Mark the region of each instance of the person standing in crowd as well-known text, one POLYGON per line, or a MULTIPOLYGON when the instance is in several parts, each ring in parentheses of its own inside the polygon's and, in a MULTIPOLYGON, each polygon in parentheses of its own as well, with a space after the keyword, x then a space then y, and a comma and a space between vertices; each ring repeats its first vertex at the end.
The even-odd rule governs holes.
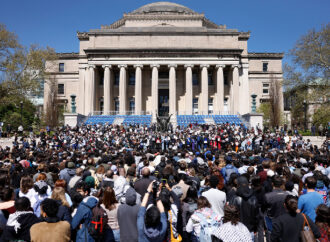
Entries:
POLYGON ((224 209, 224 212, 223 225, 220 226, 212 232, 212 242, 221 242, 219 241, 226 242, 237 241, 252 242, 251 236, 250 232, 245 225, 240 222, 240 213, 238 208, 234 205, 226 205, 224 209))
POLYGON ((210 179, 209 183, 211 188, 207 191, 202 193, 202 197, 203 195, 208 201, 211 205, 212 210, 220 216, 222 217, 224 214, 224 206, 226 202, 226 194, 223 192, 217 189, 217 186, 219 182, 219 180, 217 176, 211 176, 210 179))
POLYGON ((203 236, 203 238, 207 241, 211 240, 211 235, 210 231, 221 224, 221 216, 217 215, 211 208, 211 204, 209 202, 206 197, 200 196, 197 201, 197 209, 191 216, 186 226, 186 231, 187 233, 191 233, 191 241, 194 242, 198 242, 200 237, 203 236))
POLYGON ((114 239, 115 242, 119 242, 120 240, 120 232, 117 215, 119 204, 116 199, 115 193, 112 187, 106 187, 103 192, 102 202, 101 206, 106 212, 108 217, 108 221, 107 222, 112 231, 114 239))
POLYGON ((49 199, 44 199, 41 204, 41 214, 44 222, 37 223, 32 226, 30 230, 31 241, 36 242, 42 242, 46 241, 53 242, 69 242, 71 237, 71 233, 70 224, 66 221, 60 221, 57 217, 58 210, 59 206, 55 200, 49 199))
POLYGON ((77 211, 73 217, 71 226, 73 230, 77 230, 75 241, 80 242, 94 242, 93 238, 89 233, 88 229, 91 223, 92 215, 92 210, 98 203, 98 199, 92 196, 88 196, 83 199, 83 200, 79 205, 77 209, 77 211))
POLYGON ((118 222, 120 230, 120 240, 122 241, 126 241, 137 242, 138 240, 138 235, 137 220, 138 214, 140 207, 140 205, 136 203, 137 199, 136 191, 132 188, 131 187, 126 191, 125 198, 125 203, 120 205, 119 205, 117 213, 118 222))
POLYGON ((152 242, 163 241, 167 230, 167 221, 165 211, 161 199, 159 199, 157 191, 153 191, 153 182, 150 183, 144 196, 141 205, 138 215, 137 222, 139 242, 152 242), (151 205, 147 207, 150 194, 156 199, 155 204, 151 205), (157 194, 153 193, 157 192, 157 194))
POLYGON ((10 241, 30 241, 30 228, 35 224, 41 222, 38 218, 33 212, 31 208, 31 204, 29 199, 25 197, 23 197, 16 199, 15 204, 16 213, 10 214, 5 228, 4 229, 2 236, 0 240, 5 242, 10 241))
POLYGON ((287 195, 285 199, 284 205, 287 211, 273 220, 273 228, 271 234, 271 241, 278 242, 276 241, 291 242, 301 242, 301 232, 304 228, 304 225, 308 224, 312 231, 316 239, 320 237, 320 233, 317 227, 314 223, 309 217, 308 215, 302 214, 297 213, 298 205, 297 197, 291 195, 287 195))
POLYGON ((306 177, 306 181, 307 193, 300 196, 298 202, 298 211, 303 213, 309 216, 313 222, 315 222, 316 214, 316 209, 319 205, 324 203, 323 197, 319 193, 315 191, 316 183, 317 185, 316 180, 313 176, 306 177))

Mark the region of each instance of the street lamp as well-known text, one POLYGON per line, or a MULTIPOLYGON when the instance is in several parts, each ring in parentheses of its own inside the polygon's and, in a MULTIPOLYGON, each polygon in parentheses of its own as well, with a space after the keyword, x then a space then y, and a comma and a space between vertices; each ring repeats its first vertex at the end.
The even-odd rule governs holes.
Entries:
POLYGON ((23 114, 22 115, 23 109, 23 101, 20 101, 20 105, 21 117, 21 125, 23 126, 22 116, 23 114))
POLYGON ((303 101, 304 111, 304 130, 306 133, 307 129, 307 104, 306 100, 303 101))

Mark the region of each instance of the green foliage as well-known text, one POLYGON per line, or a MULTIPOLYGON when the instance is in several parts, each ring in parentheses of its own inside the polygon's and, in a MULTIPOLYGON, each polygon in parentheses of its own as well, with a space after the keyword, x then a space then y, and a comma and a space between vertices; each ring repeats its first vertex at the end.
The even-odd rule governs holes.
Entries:
POLYGON ((29 100, 25 99, 18 99, 10 101, 8 98, 7 101, 0 104, 0 120, 5 123, 4 124, 6 128, 7 124, 11 124, 13 130, 17 130, 18 126, 22 124, 24 128, 24 130, 26 130, 32 127, 33 123, 35 123, 36 119, 35 115, 36 109, 35 107, 29 100), (21 101, 23 102, 22 105, 22 110, 21 107, 21 101))
MULTIPOLYGON (((292 124, 302 127, 304 123, 306 109, 305 111, 304 103, 312 104, 316 103, 325 102, 330 99, 330 79, 329 81, 330 69, 329 65, 330 57, 330 25, 329 23, 325 25, 318 31, 314 29, 310 30, 307 34, 301 37, 290 51, 288 56, 291 57, 292 63, 291 65, 286 64, 284 68, 284 86, 288 95, 290 95, 293 102, 291 106, 292 118, 292 124)), ((315 118, 315 122, 324 122, 322 117, 326 117, 326 113, 325 110, 319 110, 315 118)), ((322 105, 321 109, 325 108, 328 110, 326 106, 322 105)), ((307 121, 308 119, 311 114, 307 114, 307 121)))
POLYGON ((324 127, 327 127, 329 122, 330 122, 330 105, 328 104, 324 104, 319 108, 317 109, 312 118, 315 125, 317 127, 321 125, 324 127))
POLYGON ((263 119, 263 126, 266 127, 270 127, 271 111, 271 106, 269 102, 263 102, 265 103, 260 103, 259 107, 257 108, 257 112, 260 113, 264 114, 263 119))
POLYGON ((13 33, 7 30, 5 25, 0 24, 0 102, 7 97, 13 96, 20 97, 24 96, 25 97, 33 95, 38 95, 40 91, 41 80, 43 80, 47 74, 45 64, 47 60, 56 60, 56 54, 54 50, 48 47, 47 48, 43 48, 33 45, 28 48, 21 46, 18 41, 17 36, 13 33))

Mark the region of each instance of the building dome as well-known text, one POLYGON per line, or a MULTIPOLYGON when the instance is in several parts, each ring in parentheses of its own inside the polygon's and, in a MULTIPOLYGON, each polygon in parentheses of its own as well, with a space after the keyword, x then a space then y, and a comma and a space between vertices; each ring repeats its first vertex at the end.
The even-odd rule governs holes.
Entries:
POLYGON ((192 14, 197 13, 192 10, 182 5, 170 2, 157 2, 149 4, 148 4, 141 7, 130 13, 133 14, 150 14, 162 12, 176 13, 179 14, 192 14))

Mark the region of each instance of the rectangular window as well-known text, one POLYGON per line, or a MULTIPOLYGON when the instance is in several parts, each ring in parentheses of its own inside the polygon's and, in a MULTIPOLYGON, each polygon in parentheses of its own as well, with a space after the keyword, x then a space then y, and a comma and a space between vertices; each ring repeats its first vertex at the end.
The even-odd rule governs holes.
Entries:
POLYGON ((58 84, 58 94, 60 95, 64 95, 64 84, 58 84))
POLYGON ((115 72, 114 73, 114 85, 118 86, 119 84, 119 72, 117 71, 115 72))
POLYGON ((268 70, 268 63, 263 63, 263 72, 267 72, 268 70))
POLYGON ((129 72, 129 85, 135 85, 135 72, 129 72))
POLYGON ((194 86, 198 86, 198 74, 195 72, 193 72, 192 77, 193 84, 194 86))
POLYGON ((269 83, 263 83, 263 94, 269 94, 269 83))
POLYGON ((59 63, 59 72, 64 72, 64 63, 59 63))
POLYGON ((193 112, 194 114, 198 114, 198 99, 197 98, 193 98, 193 112))
POLYGON ((214 73, 210 72, 208 74, 208 85, 213 85, 213 74, 214 73))

